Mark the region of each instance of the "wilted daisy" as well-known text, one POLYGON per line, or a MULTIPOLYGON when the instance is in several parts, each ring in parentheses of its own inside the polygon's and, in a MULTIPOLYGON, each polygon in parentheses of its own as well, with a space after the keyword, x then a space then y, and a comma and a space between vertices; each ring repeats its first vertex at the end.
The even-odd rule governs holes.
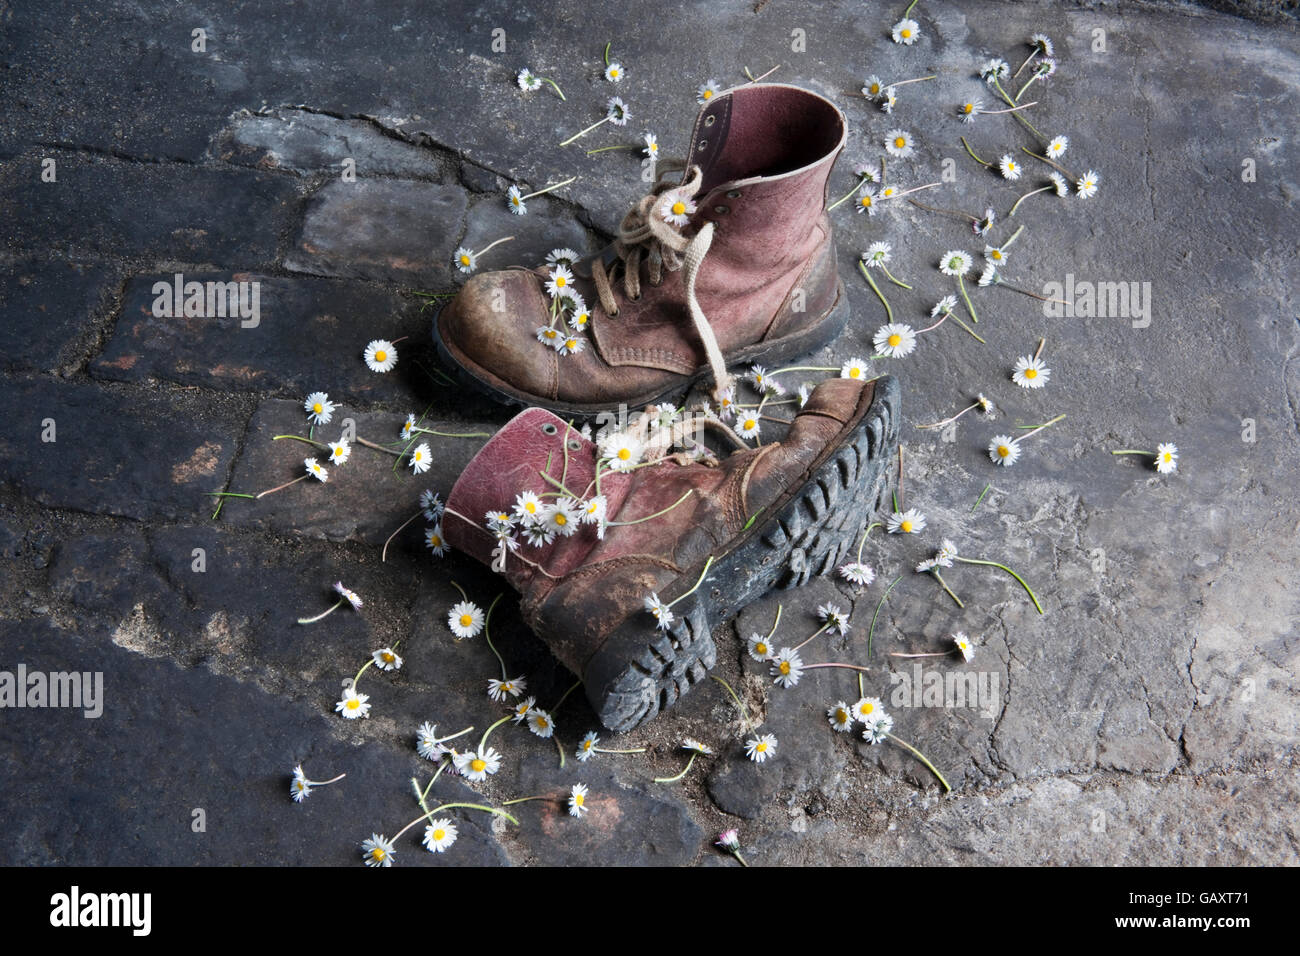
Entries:
POLYGON ((840 377, 845 378, 858 380, 867 378, 869 373, 869 367, 866 361, 860 358, 854 357, 843 364, 840 370, 840 377))
POLYGON ((359 610, 363 605, 363 601, 356 592, 344 586, 340 580, 334 584, 334 590, 354 608, 359 610))
POLYGON ((1046 385, 1050 377, 1050 370, 1041 359, 1035 356, 1022 356, 1016 361, 1011 378, 1014 383, 1023 388, 1037 389, 1042 388, 1046 385))
POLYGON ((974 99, 960 104, 957 110, 959 116, 963 123, 973 123, 978 116, 983 104, 981 100, 974 99))
POLYGON ((852 562, 839 566, 838 571, 841 577, 860 587, 869 585, 875 578, 875 572, 870 566, 860 562, 852 562))
POLYGON ((1015 439, 1008 435, 998 435, 993 438, 988 447, 989 458, 995 463, 1007 467, 1013 466, 1020 454, 1020 448, 1015 439))
POLYGON ((722 90, 717 80, 710 79, 700 86, 697 91, 697 102, 702 105, 707 103, 722 90))
POLYGON ((946 295, 931 309, 930 316, 933 318, 942 315, 952 314, 956 307, 956 297, 952 295, 946 295))
POLYGON ((901 158, 907 158, 914 152, 912 136, 902 129, 895 129, 888 132, 884 144, 888 154, 901 158))
POLYGON ((524 677, 509 679, 488 679, 488 696, 495 701, 504 701, 509 697, 518 697, 526 689, 526 681, 524 677))
POLYGON ((426 488, 418 497, 422 515, 427 521, 435 522, 441 519, 444 511, 444 505, 438 493, 426 488))
POLYGON ((391 867, 395 856, 394 846, 386 837, 376 833, 362 843, 363 862, 369 867, 391 867))
POLYGON ((972 223, 973 230, 976 235, 983 236, 987 234, 991 229, 997 217, 994 209, 990 207, 986 207, 984 215, 976 221, 972 223))
POLYGON ((964 632, 957 632, 952 635, 952 639, 956 648, 962 656, 964 661, 968 662, 972 660, 974 656, 974 644, 964 632))
POLYGON ((533 547, 538 548, 544 547, 553 543, 555 537, 554 532, 540 523, 526 526, 523 530, 523 535, 526 542, 533 547))
POLYGON ((888 263, 891 257, 891 244, 883 241, 872 242, 867 251, 862 256, 862 260, 868 268, 874 268, 882 266, 888 263))
POLYGON ((431 467, 432 457, 430 446, 426 443, 421 443, 413 450, 409 454, 408 464, 415 474, 420 474, 426 471, 431 467))
POLYGON ((655 134, 648 132, 643 135, 644 146, 643 151, 646 158, 653 159, 657 159, 659 148, 655 134))
POLYGON ((308 420, 314 425, 321 425, 328 424, 336 407, 329 399, 327 393, 321 392, 314 392, 309 395, 304 403, 305 410, 308 414, 308 420))
POLYGON ((372 654, 372 659, 376 667, 381 670, 388 671, 399 670, 403 664, 403 659, 390 647, 386 647, 375 650, 372 654))
POLYGON ((1010 69, 1006 61, 1000 58, 993 58, 985 62, 981 67, 979 74, 984 81, 993 85, 1010 74, 1010 69))
POLYGON ((535 697, 530 696, 512 705, 511 718, 513 723, 521 723, 527 719, 528 715, 534 708, 536 704, 535 697))
POLYGON ((484 780, 488 775, 495 774, 500 769, 501 755, 494 748, 486 747, 481 754, 470 751, 458 756, 457 768, 461 774, 471 781, 478 782, 484 780))
POLYGON ((740 843, 738 832, 736 829, 730 829, 721 833, 714 844, 733 853, 739 849, 740 843))
POLYGON ((630 118, 631 115, 627 105, 620 97, 610 97, 607 102, 607 113, 606 120, 616 126, 625 126, 630 118))
POLYGON ((828 603, 817 608, 817 614, 820 620, 831 630, 837 631, 842 635, 847 633, 850 628, 848 615, 835 605, 828 603))
POLYGON ((897 95, 895 89, 891 86, 886 89, 882 95, 879 104, 882 111, 887 114, 891 114, 897 102, 897 95))
POLYGON ((950 250, 944 254, 939 263, 940 270, 943 274, 953 276, 964 276, 970 269, 973 263, 972 257, 966 252, 959 250, 950 250))
POLYGON ((873 344, 877 352, 895 358, 904 357, 914 351, 917 343, 917 337, 915 332, 909 325, 901 323, 889 323, 878 329, 873 338, 873 344))
POLYGON ((430 852, 439 853, 443 852, 456 841, 458 834, 456 826, 447 818, 440 818, 432 821, 426 826, 422 842, 430 852))
POLYGON ((987 262, 979 278, 978 283, 979 287, 987 287, 998 283, 999 279, 999 274, 997 264, 993 262, 987 262))
POLYGON ((542 80, 533 73, 529 68, 525 67, 518 72, 516 80, 520 89, 526 91, 534 91, 541 86, 542 80))
POLYGON ((320 465, 314 457, 304 458, 304 466, 307 474, 318 479, 319 481, 324 482, 328 480, 328 474, 324 467, 320 465))
POLYGON ((751 760, 757 763, 762 763, 775 753, 778 741, 774 734, 765 734, 749 739, 746 743, 746 753, 751 760))
POLYGON ((1009 154, 1004 154, 999 161, 999 168, 1004 179, 1011 180, 1018 180, 1022 174, 1022 169, 1016 160, 1009 154))
POLYGON ((484 629, 485 617, 483 610, 473 602, 463 601, 454 605, 448 614, 448 627, 458 639, 474 638, 484 629))
POLYGON ((425 531, 425 544, 432 552, 434 557, 440 557, 444 556, 447 546, 442 534, 442 530, 441 523, 439 523, 425 531))
POLYGON ((1056 172, 1052 172, 1048 174, 1057 196, 1062 197, 1067 196, 1069 191, 1069 185, 1063 176, 1056 172))
POLYGON ((707 745, 691 737, 684 737, 681 745, 682 749, 690 750, 705 755, 714 755, 713 749, 707 745))
POLYGON ((616 83, 621 81, 624 76, 624 71, 620 63, 615 62, 609 64, 604 71, 604 75, 607 80, 616 83))
POLYGON ((337 466, 346 463, 350 455, 350 445, 345 439, 341 439, 336 443, 329 444, 331 463, 337 466))
POLYGON ((883 706, 880 700, 874 697, 862 697, 852 706, 853 719, 864 722, 870 722, 883 712, 883 706))
POLYGON ((1069 143, 1068 137, 1061 135, 1052 139, 1046 148, 1046 153, 1050 158, 1057 159, 1067 151, 1069 143))
POLYGON ((790 648, 782 648, 772 660, 771 664, 770 673, 776 683, 784 688, 789 688, 795 686, 801 677, 804 665, 797 652, 790 648))
POLYGON ((893 727, 892 717, 882 711, 872 719, 866 722, 862 735, 863 739, 874 745, 885 741, 893 727))
POLYGON ((568 801, 568 809, 569 815, 576 818, 581 818, 589 809, 586 805, 586 799, 588 792, 588 788, 584 785, 580 783, 575 783, 571 789, 570 795, 568 801))
POLYGON ((959 550, 955 543, 948 539, 944 539, 941 543, 940 547, 936 553, 936 563, 943 567, 951 567, 955 558, 959 555, 959 550))
POLYGON ((551 297, 558 297, 570 287, 573 280, 573 275, 569 268, 563 265, 556 265, 549 274, 546 288, 551 297))
POLYGON ((659 599, 658 595, 653 593, 644 599, 644 609, 655 618, 659 630, 666 630, 673 622, 675 618, 668 605, 659 599))
POLYGON ((586 762, 596 751, 596 745, 599 741, 599 735, 595 732, 588 732, 582 739, 579 744, 575 756, 581 762, 586 762))
POLYGON ((828 721, 834 730, 838 732, 845 732, 851 729, 854 722, 852 710, 845 702, 839 701, 827 710, 828 721))
POLYGON ((377 339, 368 343, 363 354, 364 360, 371 371, 385 373, 389 371, 395 366, 398 356, 393 344, 387 340, 377 339))
POLYGON ((775 653, 768 639, 755 632, 747 640, 747 652, 752 659, 761 662, 769 661, 774 657, 775 653))
POLYGON ((804 382, 799 385, 795 393, 799 408, 804 408, 811 395, 812 389, 811 383, 804 382))
POLYGON ((1176 472, 1177 467, 1178 451, 1176 445, 1169 443, 1158 444, 1155 459, 1155 466, 1160 473, 1165 474, 1176 472))
POLYGON ((613 433, 601 441, 601 455, 611 470, 620 470, 632 467, 639 463, 644 450, 640 442, 632 436, 622 433, 613 433))
POLYGON ((368 717, 370 707, 368 694, 359 694, 353 687, 349 687, 344 690, 342 699, 336 702, 336 711, 348 719, 368 717))
POLYGON ((1077 195, 1082 199, 1090 198, 1097 193, 1099 178, 1099 174, 1090 169, 1084 176, 1077 180, 1076 185, 1077 195))
POLYGON ((449 752, 449 748, 438 740, 436 724, 425 722, 418 728, 416 736, 416 748, 419 755, 428 760, 437 761, 449 752))
POLYGON ((893 512, 886 516, 886 525, 888 533, 903 533, 909 534, 922 532, 926 525, 926 517, 915 508, 900 512, 893 512))
POLYGON ((663 220, 676 227, 682 228, 688 225, 690 218, 696 211, 697 207, 689 197, 681 194, 671 194, 672 202, 663 205, 663 220))
POLYGON ((919 35, 919 25, 915 20, 904 18, 892 26, 892 38, 894 42, 910 46, 915 43, 919 35))

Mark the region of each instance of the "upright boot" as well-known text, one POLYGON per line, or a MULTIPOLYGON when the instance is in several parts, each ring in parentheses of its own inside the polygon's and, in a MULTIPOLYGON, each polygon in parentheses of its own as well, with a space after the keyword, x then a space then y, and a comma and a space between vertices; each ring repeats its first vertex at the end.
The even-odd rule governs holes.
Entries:
POLYGON ((789 586, 833 570, 852 549, 885 494, 898 439, 898 385, 891 377, 870 382, 841 378, 818 384, 782 440, 735 452, 719 462, 698 462, 677 454, 631 469, 684 431, 668 420, 604 437, 599 447, 545 409, 528 409, 506 424, 469 464, 449 495, 443 525, 447 543, 500 571, 521 594, 523 618, 563 664, 583 679, 589 700, 607 729, 627 730, 651 718, 702 678, 716 660, 711 632, 777 583, 789 586))
POLYGON ((847 135, 843 114, 826 99, 797 87, 754 83, 714 96, 698 115, 680 182, 660 182, 624 217, 615 242, 595 256, 555 268, 517 268, 474 276, 434 320, 434 335, 444 360, 468 382, 507 404, 543 406, 567 418, 584 418, 623 404, 633 409, 681 396, 694 382, 711 379, 716 391, 728 387, 727 365, 778 362, 815 350, 833 339, 847 318, 847 301, 837 272, 829 218, 825 213, 828 177, 847 135))

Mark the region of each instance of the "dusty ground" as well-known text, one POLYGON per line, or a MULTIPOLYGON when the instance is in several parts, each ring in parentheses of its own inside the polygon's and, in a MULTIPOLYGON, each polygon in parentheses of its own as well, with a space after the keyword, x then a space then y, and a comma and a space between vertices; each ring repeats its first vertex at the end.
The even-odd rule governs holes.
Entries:
MULTIPOLYGON (((371 831, 391 833, 416 814, 408 778, 429 773, 411 745, 419 722, 484 728, 500 712, 480 690, 496 665, 482 641, 454 644, 444 625, 455 579, 485 604, 500 590, 491 575, 456 558, 432 561, 412 526, 380 562, 380 547, 426 487, 361 449, 327 486, 299 485, 259 502, 229 501, 216 521, 206 491, 259 490, 292 478, 303 452, 270 436, 302 429, 302 396, 325 389, 364 435, 386 440, 409 410, 469 432, 500 427, 503 411, 441 384, 416 290, 454 290, 450 252, 514 233, 483 265, 533 264, 553 245, 597 249, 642 187, 632 152, 584 153, 654 130, 667 156, 685 148, 699 82, 743 83, 745 68, 825 93, 844 106, 853 132, 831 185, 837 196, 894 125, 914 131, 919 155, 890 167, 904 187, 956 175, 922 198, 944 208, 1004 213, 1046 168, 1008 184, 974 164, 957 136, 986 158, 1034 141, 1005 115, 961 127, 951 109, 970 94, 990 98, 974 72, 992 54, 1018 64, 1034 31, 1052 35, 1062 63, 1032 112, 1036 126, 1072 138, 1065 165, 1103 174, 1095 199, 1029 198, 1008 274, 1030 290, 1056 280, 1150 283, 1150 316, 1046 317, 1036 301, 999 288, 976 292, 986 346, 946 326, 906 360, 876 362, 904 383, 907 501, 930 518, 923 537, 867 544, 880 579, 861 593, 828 579, 755 605, 720 640, 719 668, 780 739, 778 758, 759 768, 743 759, 728 697, 711 682, 617 745, 651 750, 560 767, 554 745, 511 727, 496 732, 507 763, 477 794, 491 801, 588 784, 594 812, 578 823, 547 803, 523 804, 518 829, 467 816, 454 851, 436 858, 404 840, 401 864, 728 863, 709 846, 719 829, 739 825, 753 863, 1296 863, 1298 439, 1296 139, 1300 43, 1286 14, 1265 24, 1180 5, 920 2, 921 42, 904 49, 886 38, 903 5, 712 2, 680 17, 676 5, 518 4, 428 5, 379 0, 302 9, 259 4, 36 4, 0 7, 5 103, 0 142, 3 295, 0 454, 0 670, 103 672, 103 716, 54 709, 0 711, 0 804, 6 863, 353 863, 371 831), (823 708, 858 691, 847 672, 820 670, 783 692, 743 652, 737 637, 767 627, 779 598, 792 639, 827 598, 853 608, 853 631, 810 658, 866 661, 867 633, 887 582, 901 576, 877 620, 868 689, 890 700, 890 673, 913 669, 887 653, 937 649, 958 628, 981 640, 973 663, 925 661, 927 671, 978 674, 997 694, 977 707, 892 706, 897 734, 921 748, 955 787, 950 796, 905 752, 832 733, 823 708), (174 275, 261 281, 261 323, 153 317, 152 285, 174 275), (944 538, 1022 571, 1044 602, 1040 617, 1012 580, 991 569, 961 566, 949 576, 965 610, 911 568, 944 538), (372 718, 347 723, 332 714, 341 684, 375 648, 401 640, 406 665, 396 676, 366 675, 372 718), (619 88, 635 118, 561 150, 555 143, 597 118, 611 89, 599 75, 606 40, 629 73, 619 88), (1066 413, 1011 471, 996 470, 981 451, 993 433, 1066 413), (867 75, 939 78, 906 87, 893 117, 850 95, 867 75), (913 426, 949 415, 982 390, 1001 407, 996 423, 964 418, 950 439, 913 426), (1052 381, 1042 392, 1017 390, 1008 371, 1045 336, 1052 381), (410 335, 395 374, 372 376, 359 359, 370 337, 410 335), (574 174, 579 181, 511 218, 501 196, 512 182, 536 188, 574 174), (367 608, 298 628, 293 619, 326 608, 337 578, 363 594, 367 608), (1177 442, 1181 466, 1169 477, 1109 450, 1177 442), (349 774, 299 807, 287 799, 288 771, 300 761, 314 777, 349 774), (677 786, 650 782, 680 769, 684 733, 720 749, 677 786), (523 65, 558 80, 569 99, 514 87, 523 65)), ((842 207, 833 214, 855 319, 818 364, 864 354, 884 312, 853 264, 870 241, 888 238, 912 293, 889 286, 895 313, 916 325, 951 284, 934 267, 946 248, 981 249, 960 221, 900 204, 871 220, 842 207)), ((509 597, 493 619, 500 648, 546 704, 572 681, 524 628, 509 597)), ((445 492, 482 439, 444 440, 426 485, 445 492)), ((559 739, 569 753, 595 720, 578 694, 561 709, 559 739)), ((434 793, 448 800, 471 791, 445 778, 434 793)))

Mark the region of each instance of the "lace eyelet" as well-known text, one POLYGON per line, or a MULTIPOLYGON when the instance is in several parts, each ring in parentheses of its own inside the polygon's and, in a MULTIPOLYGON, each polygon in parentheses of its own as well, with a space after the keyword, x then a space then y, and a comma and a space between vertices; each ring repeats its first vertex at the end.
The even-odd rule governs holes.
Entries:
POLYGON ((704 122, 705 127, 710 127, 715 124, 716 117, 711 114, 705 117, 704 122))
POLYGON ((638 295, 634 296, 629 296, 629 300, 635 302, 640 301, 642 297, 639 293, 638 295))
POLYGON ((729 211, 729 207, 725 205, 718 205, 714 207, 714 211, 716 214, 723 215, 727 214, 729 211))
POLYGON ((578 451, 581 447, 581 443, 576 439, 570 439, 567 444, 569 451, 578 451))
POLYGON ((701 140, 697 147, 697 151, 702 152, 707 148, 708 144, 708 140, 701 140))
POLYGON ((546 423, 541 426, 541 432, 547 435, 555 435, 559 429, 552 423, 546 423))
POLYGON ((617 317, 620 313, 619 309, 608 313, 608 317, 612 318, 617 317))
POLYGON ((738 190, 731 190, 726 193, 726 197, 733 199, 739 198, 741 196, 741 192, 738 190))

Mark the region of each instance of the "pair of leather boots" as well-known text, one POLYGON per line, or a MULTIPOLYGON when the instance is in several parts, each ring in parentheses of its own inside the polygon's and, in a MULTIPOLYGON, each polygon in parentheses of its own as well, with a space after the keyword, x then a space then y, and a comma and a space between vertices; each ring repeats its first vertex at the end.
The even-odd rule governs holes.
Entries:
POLYGON ((777 84, 750 84, 712 97, 696 120, 680 180, 662 180, 626 214, 614 243, 594 256, 544 269, 517 268, 474 276, 434 320, 434 336, 443 359, 464 382, 508 404, 526 406, 472 460, 449 495, 443 525, 446 542, 498 570, 520 592, 523 617, 559 660, 583 679, 588 698, 605 727, 620 732, 652 718, 705 676, 717 657, 712 631, 775 585, 791 586, 832 570, 849 552, 884 496, 898 436, 898 387, 894 379, 829 378, 810 391, 781 440, 750 445, 737 436, 741 421, 771 430, 760 408, 741 409, 735 425, 725 425, 723 410, 740 402, 729 369, 741 364, 778 364, 828 344, 844 326, 848 311, 825 207, 830 171, 846 139, 845 119, 832 103, 808 91, 777 84), (704 412, 685 412, 677 404, 695 384, 713 388, 704 412), (581 423, 607 414, 614 419, 594 440, 577 429, 581 423), (735 449, 720 457, 705 439, 713 431, 735 449))

